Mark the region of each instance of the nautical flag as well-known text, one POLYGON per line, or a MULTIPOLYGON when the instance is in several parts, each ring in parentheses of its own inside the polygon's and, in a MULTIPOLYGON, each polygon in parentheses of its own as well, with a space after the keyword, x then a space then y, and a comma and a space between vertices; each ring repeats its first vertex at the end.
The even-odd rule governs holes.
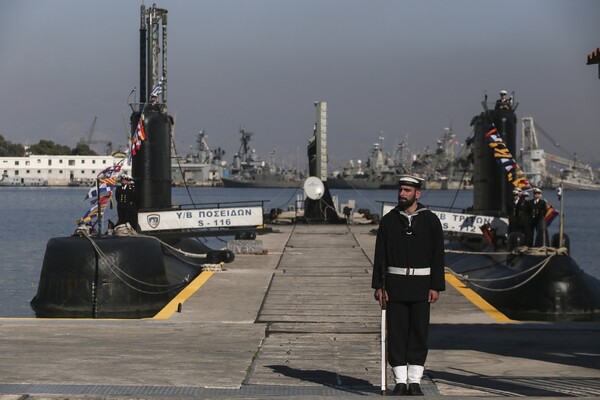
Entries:
POLYGON ((163 92, 164 77, 161 77, 158 83, 156 84, 151 93, 151 97, 153 96, 157 96, 163 92))
POLYGON ((100 180, 100 184, 96 187, 96 186, 91 187, 88 192, 84 200, 92 199, 92 201, 96 200, 99 196, 98 195, 98 188, 100 193, 100 197, 108 196, 112 195, 112 188, 116 182, 116 178, 106 178, 100 180), (115 182, 111 184, 109 182, 115 182))
POLYGON ((496 159, 498 163, 506 172, 508 181, 516 188, 521 189, 526 189, 530 187, 530 184, 525 175, 519 167, 500 135, 498 135, 498 132, 492 121, 485 136, 488 142, 488 146, 492 149, 494 158, 496 159))
POLYGON ((106 168, 99 173, 97 179, 97 186, 90 188, 84 200, 90 199, 91 207, 79 222, 92 223, 92 227, 98 221, 98 204, 100 204, 100 212, 104 212, 109 203, 112 209, 113 206, 113 189, 116 183, 118 174, 120 173, 124 160, 124 159, 115 164, 106 168))
MULTIPOLYGON (((146 105, 145 102, 141 111, 139 120, 131 139, 131 144, 129 149, 127 149, 126 153, 128 156, 130 162, 132 157, 136 155, 138 150, 140 150, 142 141, 146 140, 147 136, 145 131, 144 120, 144 113, 146 105)), ((158 83, 156 84, 151 93, 150 96, 157 96, 163 93, 164 81, 164 77, 161 77, 158 83)))
POLYGON ((562 197, 562 185, 557 188, 557 192, 556 192, 559 202, 561 201, 562 197))
POLYGON ((135 135, 134 135, 131 140, 131 144, 129 149, 129 153, 130 159, 131 161, 131 157, 136 155, 137 151, 137 143, 139 140, 137 136, 135 135))
POLYGON ((106 175, 111 176, 115 174, 117 174, 121 171, 123 160, 120 160, 116 165, 110 166, 101 171, 98 175, 98 176, 102 175, 106 175))
POLYGON ((138 122, 138 124, 136 128, 136 133, 141 141, 146 140, 146 135, 144 127, 144 114, 142 113, 138 122))
MULTIPOLYGON (((98 197, 98 188, 94 186, 90 188, 85 198, 83 199, 86 200, 91 199, 92 203, 96 201, 98 197)), ((103 189, 106 190, 106 188, 101 188, 101 193, 103 189)))
POLYGON ((129 159, 131 161, 132 156, 136 156, 137 152, 141 147, 141 142, 146 140, 146 134, 144 126, 144 113, 145 105, 141 112, 139 120, 134 133, 132 136, 130 148, 128 149, 129 159))
POLYGON ((113 200, 112 193, 110 193, 110 195, 101 196, 99 200, 99 202, 101 206, 101 211, 104 212, 104 211, 109 204, 111 209, 113 208, 113 200))
POLYGON ((138 150, 140 150, 141 146, 141 141, 139 137, 140 136, 134 135, 132 138, 132 140, 130 148, 130 154, 134 156, 136 155, 138 150))
MULTIPOLYGON (((94 204, 85 214, 81 219, 76 222, 80 223, 91 223, 93 227, 98 221, 98 204, 94 204)), ((109 202, 110 197, 106 197, 104 202, 104 200, 100 202, 100 212, 104 212, 109 202)))
POLYGON ((91 222, 97 219, 98 215, 98 205, 95 205, 91 207, 81 219, 80 222, 86 223, 91 222))
POLYGON ((97 188, 94 186, 89 189, 88 193, 84 199, 85 200, 92 198, 98 197, 97 196, 97 188))
POLYGON ((547 206, 545 216, 545 220, 548 227, 554 219, 559 215, 559 211, 555 209, 554 208, 550 203, 547 203, 547 206))
POLYGON ((115 186, 117 181, 117 177, 115 176, 108 178, 100 178, 99 181, 100 186, 104 185, 111 186, 115 186))
POLYGON ((120 160, 117 164, 108 167, 103 170, 99 173, 97 178, 98 182, 97 186, 90 188, 84 200, 91 199, 93 200, 98 197, 98 187, 100 190, 100 196, 111 195, 112 193, 112 187, 114 187, 116 183, 118 174, 120 173, 124 160, 120 160))
POLYGON ((106 184, 104 184, 99 186, 100 191, 100 195, 98 197, 98 191, 96 187, 92 187, 86 196, 85 200, 90 199, 91 204, 96 204, 99 197, 101 202, 106 198, 106 202, 113 194, 112 187, 106 184))

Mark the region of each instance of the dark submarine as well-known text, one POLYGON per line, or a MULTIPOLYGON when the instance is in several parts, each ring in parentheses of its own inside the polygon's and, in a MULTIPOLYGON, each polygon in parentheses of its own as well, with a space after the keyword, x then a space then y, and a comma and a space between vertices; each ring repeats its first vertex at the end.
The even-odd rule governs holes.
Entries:
MULTIPOLYGON (((213 250, 197 239, 197 236, 206 236, 206 232, 188 230, 184 232, 167 232, 143 235, 118 236, 114 235, 80 235, 52 238, 47 244, 37 292, 30 303, 37 317, 50 318, 148 318, 154 316, 182 290, 202 272, 201 264, 232 262, 235 254, 228 250, 213 250)), ((166 86, 161 92, 162 101, 157 104, 149 105, 150 92, 148 88, 156 87, 159 81, 158 65, 162 66, 162 79, 166 79, 166 10, 142 5, 140 33, 140 104, 131 105, 130 132, 132 137, 142 114, 147 138, 132 159, 132 173, 137 193, 139 212, 156 212, 176 209, 171 200, 171 137, 174 121, 167 111, 166 86)))
POLYGON ((500 221, 507 216, 507 205, 514 187, 507 179, 505 168, 500 167, 498 161, 499 156, 489 144, 488 136, 490 127, 494 125, 511 154, 515 154, 517 118, 514 109, 502 110, 488 110, 484 103, 485 111, 473 118, 471 123, 474 128, 474 135, 472 139, 474 171, 473 178, 473 206, 463 212, 475 215, 484 215, 494 217, 487 235, 463 233, 448 235, 446 247, 446 263, 450 272, 494 307, 513 320, 564 321, 588 321, 600 319, 600 281, 584 272, 569 254, 569 237, 561 231, 550 238, 543 236, 535 247, 524 246, 525 238, 521 232, 508 233, 507 224, 500 221))

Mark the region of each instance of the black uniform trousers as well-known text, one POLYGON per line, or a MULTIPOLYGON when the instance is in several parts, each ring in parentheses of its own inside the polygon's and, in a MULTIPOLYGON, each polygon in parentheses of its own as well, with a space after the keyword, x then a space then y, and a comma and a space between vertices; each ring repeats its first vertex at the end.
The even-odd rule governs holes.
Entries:
POLYGON ((129 223, 133 229, 138 229, 138 215, 137 211, 134 207, 122 206, 117 206, 118 218, 118 224, 122 224, 129 223))
POLYGON ((428 301, 419 301, 417 302, 387 302, 387 312, 386 312, 388 328, 388 359, 391 366, 417 365, 424 366, 427 356, 428 350, 427 343, 430 318, 430 305, 428 301))

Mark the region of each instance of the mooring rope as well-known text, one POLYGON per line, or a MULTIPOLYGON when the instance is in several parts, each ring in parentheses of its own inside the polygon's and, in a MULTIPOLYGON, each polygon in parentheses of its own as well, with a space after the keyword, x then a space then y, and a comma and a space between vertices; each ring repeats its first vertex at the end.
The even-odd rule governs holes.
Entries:
MULTIPOLYGON (((139 233, 129 226, 129 224, 124 224, 116 227, 114 231, 115 236, 137 237, 141 237, 150 238, 155 240, 165 247, 184 256, 192 258, 204 258, 208 255, 205 253, 189 253, 172 246, 156 237, 149 235, 144 235, 139 233)), ((193 265, 202 265, 200 264, 196 264, 190 263, 193 265)))
POLYGON ((514 254, 511 252, 483 252, 467 251, 461 250, 445 249, 445 253, 459 254, 480 255, 507 255, 514 254))
POLYGON ((547 257, 535 265, 525 270, 512 275, 498 278, 483 279, 469 278, 468 274, 461 274, 454 271, 449 267, 446 267, 446 270, 463 282, 467 282, 476 287, 485 290, 497 292, 501 292, 513 290, 522 286, 529 282, 543 270, 555 255, 567 255, 567 249, 563 247, 561 248, 554 248, 545 246, 538 248, 532 248, 525 246, 521 246, 510 252, 467 252, 447 250, 445 251, 460 254, 502 254, 507 255, 511 254, 516 255, 547 255, 547 257), (514 278, 530 272, 537 269, 538 270, 522 282, 507 288, 492 288, 480 285, 474 282, 495 282, 514 278))
POLYGON ((145 294, 163 294, 172 292, 186 285, 189 281, 189 275, 184 278, 182 282, 174 284, 162 285, 164 284, 155 284, 142 281, 130 275, 117 266, 101 249, 91 236, 85 235, 85 238, 88 239, 99 256, 99 261, 104 261, 111 272, 126 285, 132 289, 145 294), (164 288, 167 290, 159 291, 149 291, 136 287, 124 279, 123 276, 124 276, 137 283, 150 287, 164 288))
MULTIPOLYGON (((189 283, 190 279, 188 274, 181 282, 174 284, 154 284, 140 280, 130 275, 113 262, 93 239, 88 230, 78 229, 74 232, 76 236, 84 237, 89 241, 96 252, 99 256, 99 261, 104 261, 108 268, 119 280, 132 289, 141 293, 148 294, 163 294, 175 291, 183 287, 189 283), (136 283, 150 287, 164 288, 167 290, 157 291, 148 291, 134 285, 123 278, 125 277, 136 283)), ((152 236, 139 234, 128 224, 115 227, 114 235, 121 237, 140 237, 151 238, 157 241, 163 246, 175 257, 179 260, 188 264, 201 268, 201 271, 217 271, 221 270, 222 264, 199 264, 183 259, 175 253, 179 253, 185 256, 193 258, 205 258, 207 254, 199 254, 186 252, 181 250, 162 241, 158 238, 152 236)))
POLYGON ((535 247, 522 246, 514 248, 512 251, 503 252, 489 251, 484 251, 480 252, 460 250, 449 249, 445 249, 445 253, 460 254, 483 255, 530 255, 534 256, 551 255, 567 255, 568 251, 566 247, 557 248, 545 246, 539 247, 535 247))
MULTIPOLYGON (((222 269, 223 261, 217 264, 209 263, 195 263, 180 257, 180 255, 191 258, 207 258, 207 253, 193 253, 187 252, 170 245, 156 237, 149 235, 143 235, 134 230, 129 224, 125 224, 128 228, 120 230, 126 232, 124 236, 131 236, 149 238, 157 241, 169 251, 172 255, 178 259, 178 260, 193 266, 200 267, 202 271, 221 271, 222 269)), ((116 236, 121 236, 117 231, 115 231, 116 236)))

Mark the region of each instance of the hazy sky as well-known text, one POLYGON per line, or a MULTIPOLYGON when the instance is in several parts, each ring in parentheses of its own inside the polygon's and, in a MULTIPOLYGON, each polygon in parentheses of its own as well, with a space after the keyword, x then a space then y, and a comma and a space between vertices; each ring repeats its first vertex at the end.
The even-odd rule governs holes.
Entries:
MULTIPOLYGON (((505 0, 501 1, 461 0, 382 1, 378 0, 217 0, 206 1, 162 0, 156 6, 168 10, 168 96, 170 113, 176 117, 176 143, 180 153, 186 153, 201 128, 207 131, 209 146, 225 148, 228 162, 239 147, 239 126, 254 132, 253 145, 265 159, 273 148, 278 162, 306 164, 306 147, 315 119, 314 101, 325 100, 328 104, 329 148, 330 166, 337 168, 350 158, 364 158, 382 130, 388 152, 403 138, 414 152, 434 143, 450 123, 461 143, 471 134, 470 119, 482 111, 480 103, 486 91, 494 101, 500 89, 516 92, 518 116, 530 116, 568 152, 576 152, 585 161, 600 162, 600 81, 597 66, 586 66, 586 55, 600 46, 600 0, 505 0)), ((141 1, 125 0, 86 1, 82 0, 3 0, 0 16, 0 71, 2 94, 0 101, 0 133, 9 141, 26 144, 48 139, 72 147, 85 135, 97 115, 94 140, 109 140, 124 147, 126 142, 124 116, 129 117, 127 96, 138 83, 139 12, 141 1)), ((549 152, 565 156, 541 137, 541 145, 549 152)))

